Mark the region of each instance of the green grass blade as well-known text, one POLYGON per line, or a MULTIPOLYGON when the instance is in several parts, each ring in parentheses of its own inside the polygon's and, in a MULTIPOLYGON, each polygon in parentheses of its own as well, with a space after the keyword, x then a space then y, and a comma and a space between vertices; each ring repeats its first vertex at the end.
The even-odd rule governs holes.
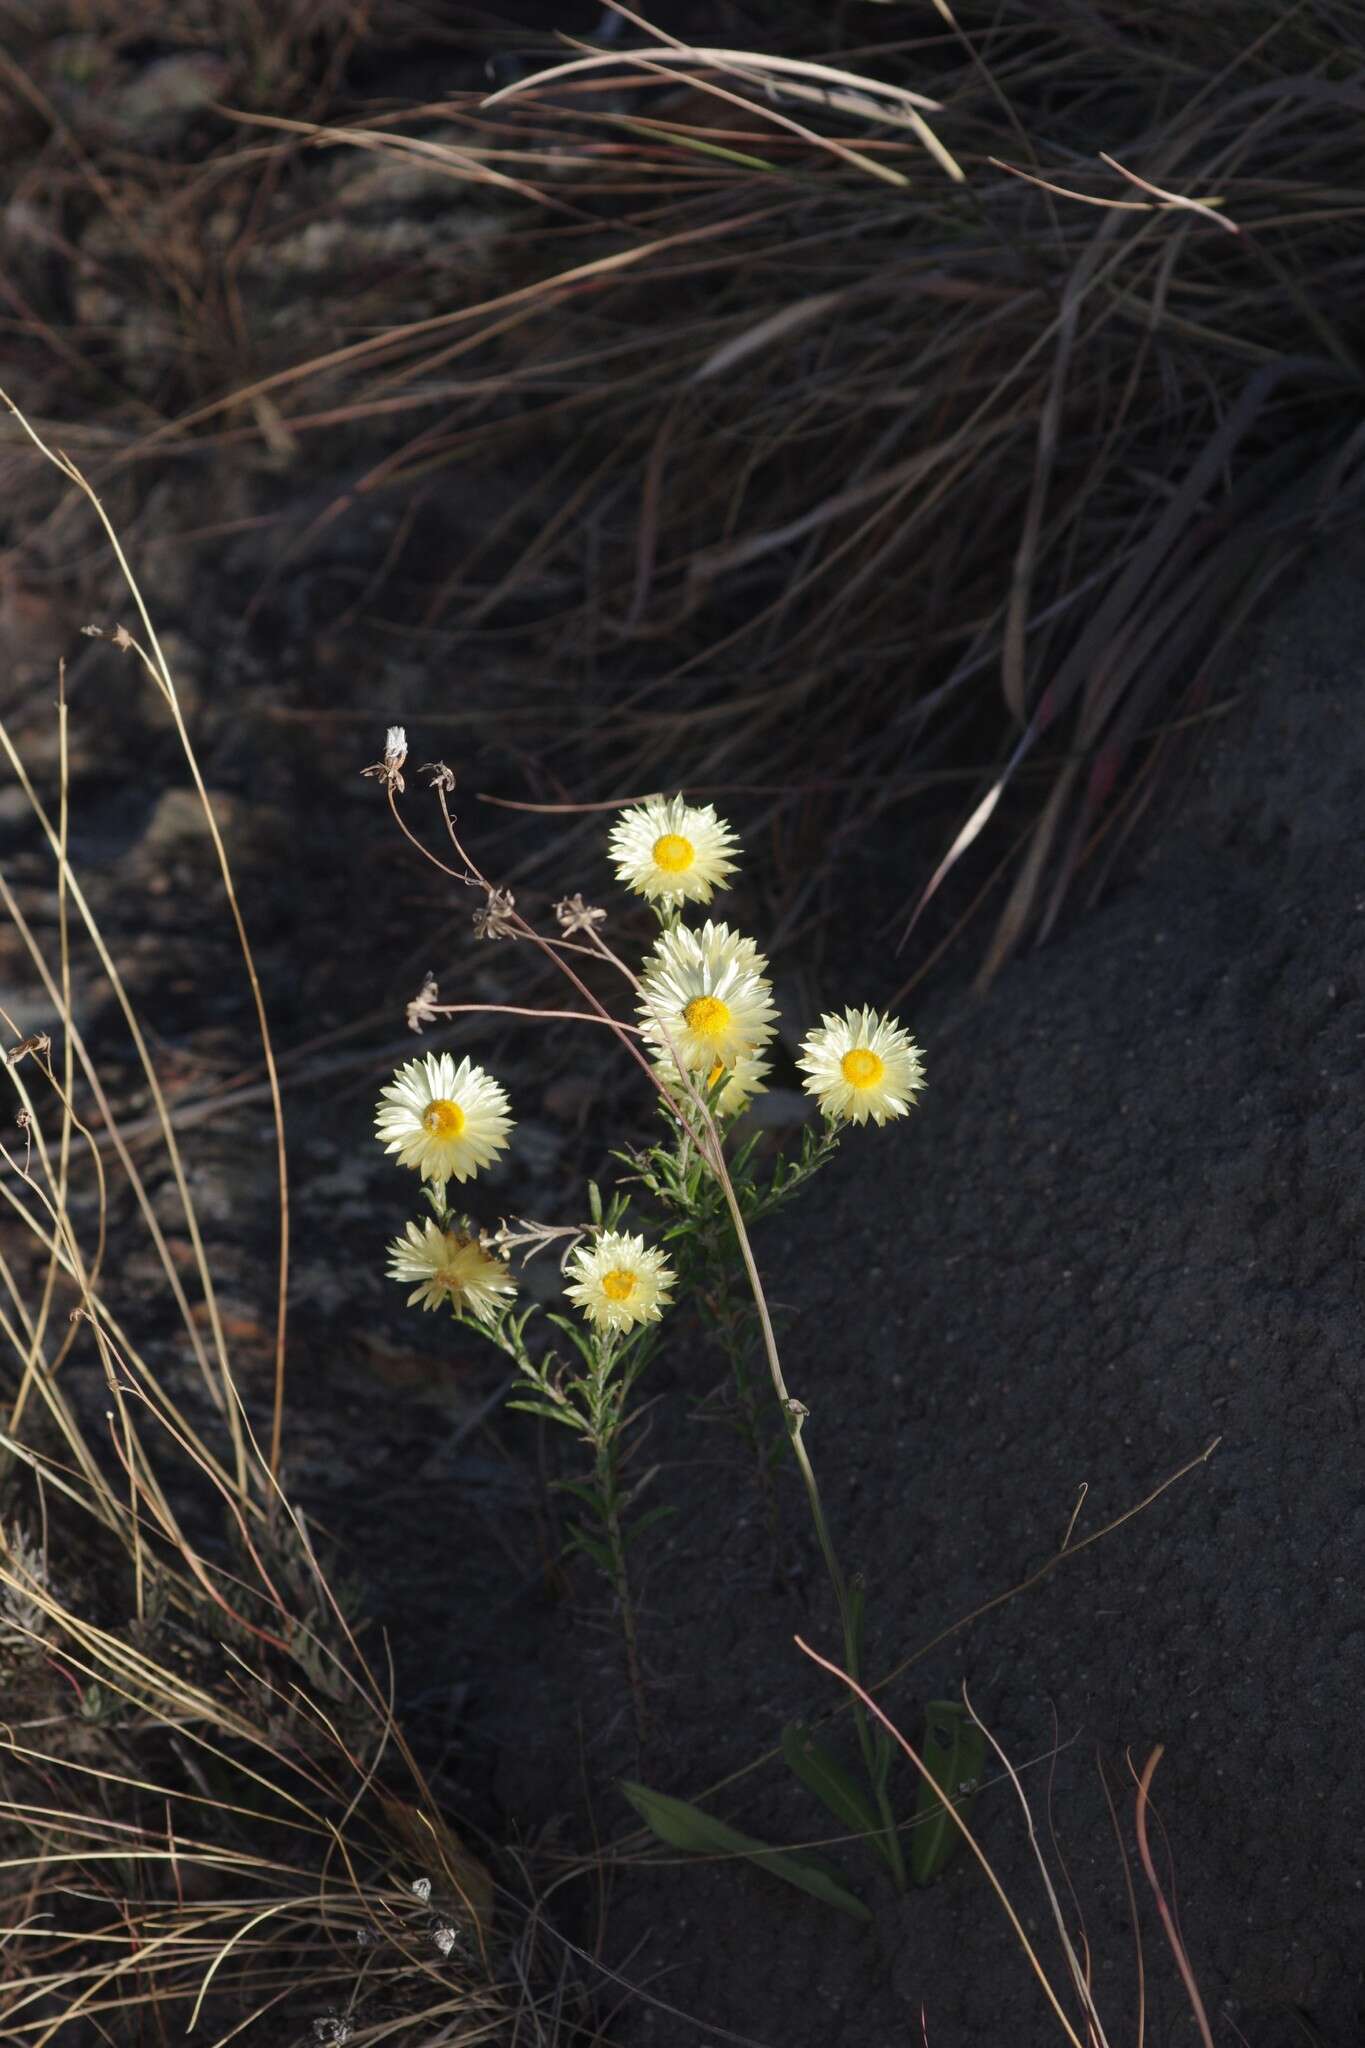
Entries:
POLYGON ((966 1818, 979 1786, 985 1755, 985 1737, 962 1705, 951 1701, 931 1701, 926 1705, 924 1734, 919 1751, 935 1785, 921 1778, 910 1845, 911 1872, 917 1884, 927 1885, 946 1868, 961 1838, 939 1791, 948 1794, 955 1809, 966 1818))
POLYGON ((866 1923, 871 1921, 871 1912, 816 1859, 766 1845, 706 1813, 689 1803, 630 1781, 621 1781, 622 1791, 650 1830, 668 1846, 691 1854, 745 1858, 789 1884, 866 1923))

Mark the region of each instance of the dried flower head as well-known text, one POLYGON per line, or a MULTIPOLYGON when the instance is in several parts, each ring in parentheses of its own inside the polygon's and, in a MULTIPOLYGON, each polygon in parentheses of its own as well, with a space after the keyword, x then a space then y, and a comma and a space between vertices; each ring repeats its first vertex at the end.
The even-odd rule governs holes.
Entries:
POLYGON ((456 777, 454 771, 444 762, 425 763, 420 772, 429 777, 429 788, 447 794, 453 793, 456 786, 456 777))
POLYGON ((514 938, 518 936, 514 919, 515 899, 513 892, 507 889, 490 888, 485 906, 474 913, 473 923, 476 936, 481 939, 514 938))
POLYGON ((464 1182, 504 1150, 513 1125, 505 1092, 484 1070, 464 1058, 457 1067, 450 1054, 431 1055, 405 1063, 382 1093, 376 1114, 376 1133, 388 1152, 438 1186, 452 1178, 464 1182))
POLYGON ((641 1029, 644 1036, 666 1060, 676 1057, 687 1068, 709 1074, 718 1065, 734 1069, 742 1057, 758 1051, 773 1038, 777 1014, 764 973, 767 963, 752 942, 724 925, 708 921, 699 934, 681 925, 659 935, 642 973, 641 1029))
POLYGON ((515 1296, 516 1286, 503 1261, 489 1254, 476 1239, 462 1232, 443 1229, 431 1219, 406 1224, 405 1235, 392 1241, 389 1248, 389 1277, 405 1284, 415 1283, 407 1303, 433 1311, 448 1302, 457 1311, 468 1311, 481 1321, 492 1322, 499 1311, 515 1296))
POLYGON ((434 977, 428 973, 418 994, 406 1006, 406 1018, 409 1030, 420 1034, 425 1025, 437 1021, 440 1014, 438 985, 434 977))
POLYGON ((363 776, 380 779, 389 791, 400 794, 405 791, 405 782, 401 771, 407 757, 407 745, 405 729, 395 724, 387 729, 383 759, 361 771, 363 776))
POLYGON ((586 905, 580 891, 572 896, 561 900, 553 906, 554 915, 561 929, 567 934, 592 931, 594 927, 605 921, 608 913, 602 908, 586 905))
POLYGON ((609 849, 618 879, 632 890, 652 900, 709 902, 716 887, 728 887, 727 878, 738 865, 730 856, 737 848, 736 838, 711 805, 691 806, 679 795, 672 798, 657 797, 623 812, 610 832, 609 849))
POLYGON ((906 1114, 924 1083, 922 1052, 909 1034, 894 1020, 871 1009, 847 1009, 842 1016, 825 1014, 821 1026, 806 1035, 798 1062, 806 1076, 803 1085, 818 1100, 825 1115, 834 1121, 864 1123, 870 1116, 879 1126, 891 1117, 906 1114))
POLYGON ((660 1320, 663 1308, 669 1306, 675 1276, 663 1252, 646 1247, 640 1235, 603 1231, 591 1246, 578 1246, 565 1266, 571 1280, 565 1292, 599 1330, 625 1331, 637 1323, 660 1320))
POLYGON ((555 1226, 540 1223, 532 1219, 514 1217, 510 1224, 505 1218, 500 1220, 496 1230, 480 1232, 480 1241, 487 1249, 496 1251, 505 1256, 515 1249, 523 1254, 522 1263, 527 1264, 540 1252, 556 1244, 562 1248, 561 1271, 573 1248, 584 1235, 583 1227, 575 1226, 555 1226))

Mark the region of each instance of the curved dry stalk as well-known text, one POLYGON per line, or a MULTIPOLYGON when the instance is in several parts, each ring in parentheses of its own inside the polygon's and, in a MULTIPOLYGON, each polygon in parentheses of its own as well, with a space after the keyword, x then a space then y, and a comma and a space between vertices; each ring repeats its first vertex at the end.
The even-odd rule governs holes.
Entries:
POLYGON ((1135 1812, 1137 1842, 1140 1859, 1157 1907, 1162 1926, 1182 1980, 1200 2038, 1206 2048, 1214 2048, 1207 2015, 1182 1936, 1158 1879, 1148 1840, 1147 1819, 1151 1781, 1164 1752, 1164 1745, 1158 1744, 1153 1749, 1137 1781, 1135 1812))

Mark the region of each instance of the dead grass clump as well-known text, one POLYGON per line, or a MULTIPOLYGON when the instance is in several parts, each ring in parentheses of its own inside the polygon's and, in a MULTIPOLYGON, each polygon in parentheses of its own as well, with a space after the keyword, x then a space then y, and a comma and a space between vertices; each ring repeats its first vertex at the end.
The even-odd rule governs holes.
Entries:
MULTIPOLYGON (((0 1150, 0 1188, 9 1222, 0 1254, 0 1671, 7 1707, 0 1743, 0 2029, 11 2042, 163 2042, 195 2028, 205 2040, 469 2042, 493 2038, 516 2008, 533 2038, 546 2039, 507 1911, 496 1926, 494 1877, 453 1828, 394 1717, 390 1676, 377 1677, 360 1625, 279 1483, 285 1290, 280 1284, 274 1399, 255 1417, 244 1404, 215 1284, 213 1247, 196 1214, 189 1143, 177 1137, 151 1047, 74 864, 66 707, 59 687, 54 791, 41 789, 0 721, 0 743, 50 860, 50 884, 35 918, 3 875, 0 900, 29 973, 18 998, 45 1026, 2 1011, 9 1110, 0 1150), (92 1056, 87 1022, 110 995, 129 1035, 123 1060, 92 1056), (150 1098, 153 1145, 130 1141, 130 1107, 150 1098), (179 1198, 174 1226, 163 1193, 179 1198)), ((204 796, 169 672, 130 575, 149 650, 122 627, 115 636, 174 709, 194 782, 204 796)), ((255 991, 251 952, 238 920, 243 960, 255 991)))
MULTIPOLYGON (((355 606, 382 633, 548 678, 519 692, 516 734, 533 796, 654 788, 684 742, 700 789, 746 785, 771 795, 791 873, 790 921, 818 912, 830 845, 884 831, 911 803, 938 822, 943 861, 910 869, 890 932, 898 942, 969 847, 971 887, 1011 877, 985 964, 1050 928, 1082 869, 1094 889, 1214 704, 1212 660, 1300 546, 1360 496, 1359 87, 1343 9, 1321 0, 1284 14, 1213 8, 1160 26, 1107 0, 1057 17, 1011 0, 990 10, 934 8, 905 36, 897 12, 846 10, 837 51, 824 11, 784 10, 761 49, 683 45, 630 16, 611 52, 581 53, 488 99, 473 49, 474 88, 396 111, 350 91, 341 65, 326 107, 228 105, 201 163, 156 201, 157 249, 194 251, 189 284, 144 262, 133 296, 185 324, 138 354, 139 403, 105 408, 99 476, 235 449, 307 487, 263 607, 317 534, 392 493, 402 511, 355 606)), ((90 334, 25 315, 27 338, 85 357, 90 334)))

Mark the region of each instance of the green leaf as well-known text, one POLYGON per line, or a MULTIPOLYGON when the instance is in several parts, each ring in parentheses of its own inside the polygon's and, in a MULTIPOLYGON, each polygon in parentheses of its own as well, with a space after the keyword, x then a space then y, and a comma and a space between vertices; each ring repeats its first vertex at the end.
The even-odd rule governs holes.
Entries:
POLYGON ((891 1863, 883 1839, 883 1823, 866 1791, 843 1765, 800 1721, 785 1727, 781 1739, 782 1752, 790 1769, 847 1829, 864 1837, 891 1863))
POLYGON ((609 1580, 615 1577, 615 1562, 609 1545, 592 1535, 580 1525, 574 1524, 568 1529, 568 1540, 570 1547, 580 1550, 593 1561, 609 1580))
POLYGON ((641 1534, 649 1527, 679 1511, 675 1504, 664 1503, 653 1508, 643 1515, 632 1520, 629 1533, 633 1536, 641 1534))
POLYGON ((850 1669, 855 1676, 861 1671, 864 1642, 866 1597, 866 1580, 861 1572, 853 1574, 848 1583, 849 1631, 850 1647, 850 1669))
POLYGON ((567 1480, 552 1481, 554 1490, 568 1493, 580 1501, 601 1522, 606 1523, 607 1515, 598 1495, 589 1485, 567 1480))
POLYGON ((953 1806, 966 1819, 975 1798, 985 1761, 985 1734, 960 1703, 951 1701, 931 1701, 926 1705, 924 1731, 920 1747, 921 1756, 934 1781, 934 1786, 921 1777, 916 1806, 916 1823, 911 1834, 911 1871, 917 1884, 928 1884, 946 1868, 961 1838, 940 1792, 947 1794, 953 1806))
POLYGON ((512 1410, 526 1412, 577 1430, 581 1429, 580 1421, 573 1413, 562 1408, 529 1400, 514 1400, 507 1401, 507 1407, 512 1410))
POLYGON ((896 1753, 892 1738, 878 1721, 871 1731, 873 1753, 871 1775, 875 1793, 878 1798, 885 1797, 892 1762, 896 1753))
POLYGON ((546 1319, 558 1328, 572 1343, 591 1372, 596 1362, 596 1353, 592 1337, 582 1326, 555 1312, 546 1311, 546 1319))
POLYGON ((791 1885, 866 1923, 872 1919, 869 1909, 839 1882, 822 1863, 808 1855, 774 1848, 729 1826, 688 1802, 655 1791, 632 1781, 621 1781, 622 1791, 650 1830, 668 1846, 693 1854, 743 1857, 791 1885))

